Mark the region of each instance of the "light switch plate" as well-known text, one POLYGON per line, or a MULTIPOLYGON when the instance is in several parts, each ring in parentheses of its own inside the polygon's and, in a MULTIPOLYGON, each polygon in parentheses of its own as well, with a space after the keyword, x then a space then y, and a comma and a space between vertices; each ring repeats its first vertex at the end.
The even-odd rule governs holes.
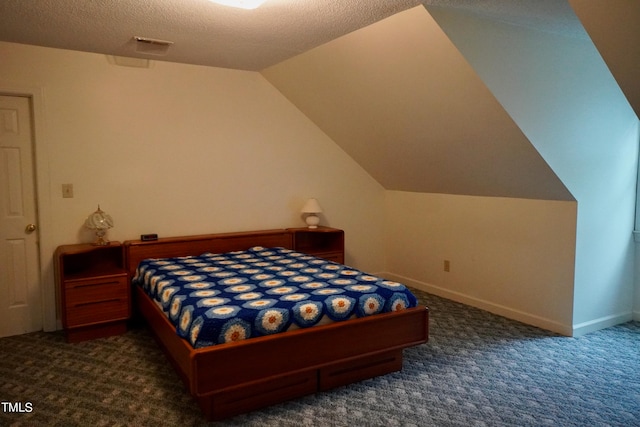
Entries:
POLYGON ((62 184, 62 197, 65 198, 72 198, 74 197, 73 192, 73 184, 62 184))

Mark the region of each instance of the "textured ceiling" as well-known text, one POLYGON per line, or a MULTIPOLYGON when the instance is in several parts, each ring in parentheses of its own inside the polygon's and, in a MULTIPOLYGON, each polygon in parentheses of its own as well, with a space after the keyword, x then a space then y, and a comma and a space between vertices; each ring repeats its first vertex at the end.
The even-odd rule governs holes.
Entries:
POLYGON ((329 0, 269 0, 260 8, 253 10, 236 9, 215 4, 207 0, 0 0, 0 40, 21 43, 131 57, 138 57, 245 70, 261 70, 351 32, 422 3, 427 6, 454 7, 517 25, 536 27, 543 30, 583 36, 585 33, 566 0, 329 0), (134 35, 174 42, 164 57, 151 56, 135 52, 134 35))
POLYGON ((206 0, 91 0, 1 0, 0 5, 0 40, 122 56, 139 57, 236 69, 259 70, 421 3, 417 0, 270 0, 256 10, 245 10, 219 5, 206 0), (135 52, 134 35, 175 42, 164 57, 146 56, 135 52))

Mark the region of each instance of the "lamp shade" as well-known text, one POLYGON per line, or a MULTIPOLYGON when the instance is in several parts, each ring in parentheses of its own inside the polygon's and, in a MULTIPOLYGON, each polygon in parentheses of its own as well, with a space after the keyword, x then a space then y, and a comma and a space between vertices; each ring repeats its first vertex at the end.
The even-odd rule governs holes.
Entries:
POLYGON ((301 211, 303 213, 314 214, 318 213, 322 213, 322 209, 318 201, 314 198, 309 198, 303 207, 301 211))

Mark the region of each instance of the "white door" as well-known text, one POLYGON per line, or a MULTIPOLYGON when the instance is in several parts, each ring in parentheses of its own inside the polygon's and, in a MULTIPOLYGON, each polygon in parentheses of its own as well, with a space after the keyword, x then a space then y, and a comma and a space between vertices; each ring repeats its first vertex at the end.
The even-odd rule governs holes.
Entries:
POLYGON ((0 96, 0 337, 42 330, 41 288, 39 284, 38 243, 37 218, 36 214, 32 136, 32 122, 29 98, 17 96, 0 96))

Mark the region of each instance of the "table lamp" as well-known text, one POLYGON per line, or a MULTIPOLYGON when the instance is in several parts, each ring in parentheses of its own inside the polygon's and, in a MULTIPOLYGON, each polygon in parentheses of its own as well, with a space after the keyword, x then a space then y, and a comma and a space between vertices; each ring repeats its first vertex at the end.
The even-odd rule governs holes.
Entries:
POLYGON ((317 228, 320 220, 317 214, 322 213, 322 209, 318 202, 315 198, 309 198, 301 210, 302 214, 306 214, 305 220, 308 226, 308 228, 313 229, 317 228))
POLYGON ((92 244, 99 246, 109 245, 109 241, 104 237, 107 230, 113 227, 113 220, 110 215, 101 210, 98 204, 98 209, 93 213, 89 215, 85 222, 85 227, 91 230, 94 230, 96 235, 96 241, 92 244))

